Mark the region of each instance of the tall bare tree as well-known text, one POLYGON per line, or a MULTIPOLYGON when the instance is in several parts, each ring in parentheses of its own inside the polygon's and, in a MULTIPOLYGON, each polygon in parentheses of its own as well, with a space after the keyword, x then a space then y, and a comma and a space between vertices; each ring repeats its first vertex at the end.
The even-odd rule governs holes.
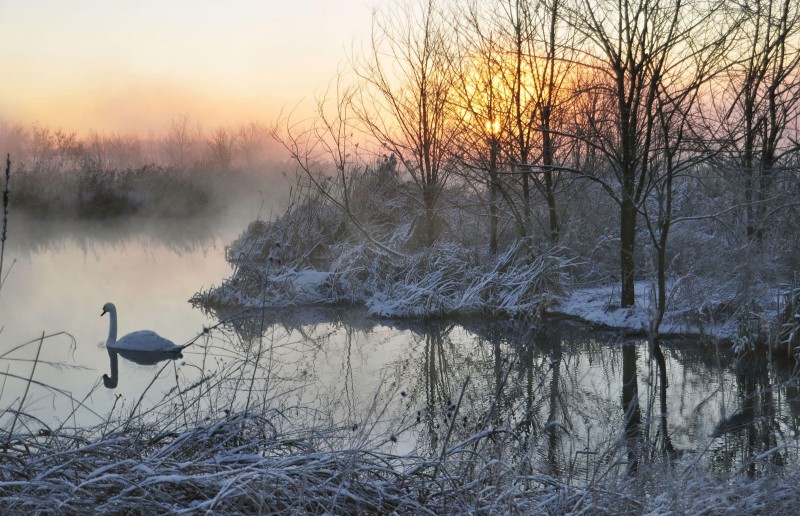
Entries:
POLYGON ((223 126, 218 126, 210 135, 206 140, 207 150, 209 163, 221 170, 228 170, 231 165, 233 157, 233 152, 235 143, 233 131, 223 126))
POLYGON ((619 207, 620 245, 621 307, 631 307, 634 303, 635 258, 637 221, 649 184, 658 119, 656 105, 660 86, 669 76, 673 61, 681 59, 680 53, 688 40, 704 27, 709 15, 710 2, 685 2, 681 0, 605 0, 597 2, 590 0, 579 0, 572 12, 577 28, 586 38, 586 65, 593 67, 600 73, 595 89, 609 101, 597 104, 607 112, 588 113, 585 121, 589 127, 586 140, 604 156, 611 177, 607 180, 597 177, 619 207))
POLYGON ((171 117, 163 143, 168 163, 172 166, 181 169, 188 167, 193 157, 194 149, 197 140, 195 132, 191 127, 191 118, 189 114, 182 114, 171 117))
POLYGON ((799 149, 797 137, 792 138, 800 111, 800 3, 796 0, 739 0, 738 5, 741 17, 740 40, 736 48, 740 51, 730 54, 733 61, 729 74, 729 90, 726 95, 723 122, 741 175, 744 199, 746 236, 760 245, 763 241, 763 233, 768 202, 772 186, 784 160, 799 149))
POLYGON ((508 122, 507 109, 500 82, 503 54, 503 50, 495 40, 490 23, 487 27, 483 17, 476 5, 472 4, 456 29, 460 37, 454 63, 458 70, 456 87, 451 101, 454 109, 463 113, 464 124, 454 143, 462 175, 471 183, 475 183, 484 189, 488 197, 486 204, 489 214, 489 249, 492 256, 498 252, 498 230, 500 215, 499 199, 501 195, 506 198, 507 204, 518 225, 522 225, 522 215, 500 181, 499 156, 504 125, 508 122))
MULTIPOLYGON (((572 11, 576 25, 586 38, 587 65, 601 73, 595 87, 602 97, 598 105, 606 111, 599 113, 587 113, 588 143, 595 146, 604 157, 609 170, 608 178, 596 177, 619 206, 620 239, 621 307, 634 306, 635 254, 638 215, 645 210, 645 202, 656 184, 665 196, 659 204, 659 231, 650 232, 663 260, 671 217, 672 182, 676 172, 678 146, 682 145, 688 108, 694 101, 698 87, 706 73, 705 62, 692 52, 695 38, 706 40, 702 32, 712 30, 709 24, 718 6, 713 2, 685 2, 681 0, 613 0, 604 1, 580 0, 572 11)), ((623 350, 623 409, 632 469, 638 465, 638 448, 642 437, 641 412, 638 399, 637 355, 635 346, 625 346, 623 350)), ((658 270, 665 271, 662 261, 658 270)), ((661 307, 666 299, 660 297, 661 307)), ((655 356, 661 356, 659 347, 655 356)))
POLYGON ((556 169, 559 151, 566 139, 560 126, 565 118, 565 106, 569 104, 569 76, 575 51, 571 41, 573 30, 563 21, 560 0, 505 0, 496 4, 469 1, 462 10, 466 22, 457 31, 464 36, 459 42, 461 91, 458 104, 468 115, 464 133, 471 133, 459 153, 467 159, 467 166, 487 173, 475 176, 487 185, 490 216, 490 246, 495 252, 498 214, 497 199, 502 197, 521 237, 532 231, 532 194, 538 191, 547 206, 547 221, 542 225, 552 243, 559 241, 559 218, 556 200, 556 192, 559 175, 556 169))
POLYGON ((254 120, 246 124, 241 124, 234 134, 234 143, 244 166, 251 170, 255 166, 259 159, 263 159, 263 155, 266 142, 270 136, 269 132, 269 128, 262 123, 254 120))
POLYGON ((505 30, 506 56, 503 77, 508 96, 509 112, 507 158, 512 166, 521 174, 527 229, 530 230, 530 182, 545 200, 547 208, 547 229, 550 242, 557 243, 559 239, 559 219, 556 198, 557 183, 559 175, 556 168, 558 148, 564 145, 561 126, 565 118, 565 107, 571 100, 573 93, 570 81, 575 58, 574 31, 566 22, 563 2, 559 0, 508 0, 502 3, 498 22, 505 30))
POLYGON ((357 73, 365 85, 357 99, 357 113, 371 136, 398 158, 399 162, 415 183, 420 195, 422 239, 427 246, 434 242, 440 225, 437 212, 440 196, 452 170, 450 166, 450 152, 460 124, 452 109, 451 102, 456 76, 452 64, 450 41, 442 15, 433 0, 418 0, 395 4, 383 11, 376 13, 373 23, 371 46, 365 59, 356 64, 357 73))

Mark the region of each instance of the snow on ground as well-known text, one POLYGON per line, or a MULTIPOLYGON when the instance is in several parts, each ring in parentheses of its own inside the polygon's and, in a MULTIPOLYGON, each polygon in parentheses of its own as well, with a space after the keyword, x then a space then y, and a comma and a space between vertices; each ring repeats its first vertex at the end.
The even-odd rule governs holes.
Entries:
POLYGON ((292 284, 292 289, 300 296, 304 298, 310 298, 313 302, 319 295, 319 293, 328 279, 330 273, 317 271, 310 269, 305 269, 298 271, 290 270, 286 275, 286 280, 292 284))
MULTIPOLYGON (((549 310, 547 313, 573 316, 594 324, 637 332, 648 332, 655 313, 655 286, 646 281, 640 281, 635 283, 635 306, 627 308, 619 308, 620 285, 579 288, 574 290, 562 298, 559 304, 549 310)), ((660 333, 709 335, 732 340, 736 335, 737 330, 735 322, 729 321, 712 325, 691 322, 668 309, 660 328, 660 333)))

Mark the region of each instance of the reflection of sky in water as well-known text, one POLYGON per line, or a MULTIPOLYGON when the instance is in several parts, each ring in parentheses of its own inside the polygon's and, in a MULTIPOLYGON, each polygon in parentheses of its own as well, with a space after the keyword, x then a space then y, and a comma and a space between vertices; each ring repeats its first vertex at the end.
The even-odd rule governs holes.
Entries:
MULTIPOLYGON (((187 341, 199 333, 210 320, 186 301, 197 291, 219 281, 231 272, 223 257, 223 248, 243 226, 217 227, 216 233, 187 220, 161 226, 158 233, 143 231, 141 227, 119 227, 117 231, 99 230, 97 223, 60 228, 61 237, 54 237, 50 223, 34 223, 31 228, 13 223, 6 251, 6 265, 16 260, 0 295, 0 349, 4 350, 47 333, 67 332, 75 337, 76 348, 72 354, 67 336, 45 340, 40 358, 68 365, 87 366, 89 371, 75 371, 39 365, 36 376, 43 381, 71 391, 81 397, 109 366, 104 346, 108 331, 108 319, 99 317, 106 301, 115 301, 119 310, 119 335, 141 329, 151 329, 178 343, 187 341)), ((128 372, 128 381, 143 385, 149 381, 152 368, 121 362, 122 375, 128 372)), ((30 374, 30 363, 9 362, 9 371, 22 376, 30 374)), ((0 403, 4 406, 16 397, 14 385, 9 383, 0 403)), ((18 357, 33 358, 36 346, 12 355, 18 357)), ((35 405, 52 412, 52 402, 45 398, 35 405)), ((112 393, 98 393, 94 401, 113 397, 112 393)))

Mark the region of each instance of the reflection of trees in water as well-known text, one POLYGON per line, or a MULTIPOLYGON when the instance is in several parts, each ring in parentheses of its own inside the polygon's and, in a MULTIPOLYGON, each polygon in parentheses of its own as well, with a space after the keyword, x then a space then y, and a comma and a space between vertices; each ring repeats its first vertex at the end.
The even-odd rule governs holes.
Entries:
POLYGON ((735 383, 734 398, 716 426, 712 435, 720 440, 713 450, 715 464, 727 472, 732 469, 744 471, 752 477, 771 467, 784 465, 790 453, 780 444, 787 439, 797 439, 798 408, 797 403, 797 372, 779 360, 771 359, 764 351, 746 351, 736 359, 733 368, 735 383))
MULTIPOLYGON (((423 331, 415 340, 414 348, 422 347, 421 354, 418 350, 410 350, 409 362, 419 362, 419 374, 416 381, 409 380, 409 384, 418 386, 411 391, 423 393, 422 407, 419 409, 418 420, 424 429, 419 431, 419 438, 430 454, 439 453, 439 437, 453 421, 452 418, 459 417, 454 412, 454 396, 458 391, 459 387, 458 383, 463 380, 470 359, 456 350, 450 337, 451 325, 432 320, 419 329, 423 331)), ((414 375, 413 368, 407 368, 408 374, 414 375)), ((464 407, 466 413, 472 407, 464 407)))
POLYGON ((424 351, 419 358, 424 397, 422 415, 426 430, 420 432, 420 438, 429 452, 438 453, 440 441, 450 425, 457 440, 464 440, 477 433, 503 429, 508 431, 494 449, 494 459, 519 463, 529 474, 538 471, 540 459, 551 474, 560 475, 569 460, 569 448, 562 445, 562 435, 571 439, 572 429, 569 397, 577 383, 582 359, 578 353, 566 360, 570 374, 562 378, 563 354, 559 325, 533 326, 527 323, 505 321, 459 321, 462 326, 429 325, 427 334, 420 338, 424 351), (467 387, 466 400, 458 414, 451 412, 458 392, 467 375, 472 379, 467 387))
POLYGON ((615 421, 623 422, 613 404, 608 385, 595 384, 595 380, 613 384, 623 364, 621 350, 567 323, 536 326, 508 321, 460 321, 474 338, 453 339, 453 334, 463 330, 457 326, 449 328, 431 325, 420 342, 425 347, 420 362, 425 395, 423 417, 427 425, 420 437, 430 452, 437 454, 439 441, 450 423, 454 424, 454 434, 462 441, 478 432, 504 428, 510 432, 496 452, 495 459, 509 459, 529 474, 544 469, 554 476, 560 476, 567 470, 576 474, 576 450, 587 451, 614 440, 618 431, 613 426, 615 421), (463 379, 472 378, 466 397, 468 403, 458 415, 448 411, 463 379), (601 370, 602 375, 587 382, 588 370, 601 370), (592 442, 586 443, 592 428, 600 429, 591 436, 592 442))
POLYGON ((382 323, 367 317, 362 309, 318 307, 309 310, 291 307, 284 309, 258 309, 229 313, 216 309, 212 313, 226 321, 221 327, 220 344, 226 354, 243 365, 245 377, 256 376, 264 386, 268 381, 272 390, 289 392, 297 407, 312 407, 309 425, 331 425, 352 428, 353 438, 363 435, 371 439, 383 436, 386 440, 403 425, 404 417, 393 403, 399 381, 387 371, 379 371, 374 376, 363 371, 368 355, 381 353, 378 342, 370 337, 382 323))
POLYGON ((74 245, 83 252, 97 254, 100 247, 123 248, 132 244, 144 247, 153 246, 161 246, 179 255, 212 249, 221 234, 223 225, 219 216, 174 218, 158 218, 134 217, 115 220, 41 220, 31 219, 24 216, 15 216, 11 223, 14 230, 13 248, 15 252, 24 255, 62 250, 69 245, 74 245))
MULTIPOLYGON (((518 428, 523 450, 540 445, 547 470, 554 476, 567 466, 574 475, 578 452, 592 452, 586 458, 587 468, 593 456, 596 464, 621 450, 614 443, 614 434, 620 432, 625 439, 629 469, 634 469, 640 461, 679 456, 689 448, 705 451, 709 438, 710 430, 719 414, 713 410, 726 402, 723 396, 726 384, 736 386, 739 403, 750 422, 739 443, 727 443, 734 467, 739 467, 768 452, 772 453, 768 462, 775 464, 786 460, 776 451, 782 439, 794 441, 800 419, 800 390, 791 370, 781 369, 781 360, 769 362, 763 352, 757 361, 750 358, 735 361, 731 353, 699 341, 668 340, 650 348, 646 342, 634 340, 620 347, 620 337, 587 331, 565 322, 545 325, 537 331, 512 341, 519 370, 517 382, 525 387, 522 396, 526 416, 518 428), (586 369, 599 369, 610 392, 606 396, 601 385, 591 382, 586 369), (622 410, 609 404, 614 384, 621 398, 622 410), (677 450, 674 444, 676 435, 684 450, 677 450), (548 408, 544 414, 538 411, 544 404, 548 408), (705 419, 691 423, 698 416, 705 419)), ((507 396, 513 397, 515 389, 507 389, 507 396)), ((514 407, 508 399, 505 407, 514 407)))
POLYGON ((788 373, 776 374, 773 365, 750 358, 733 362, 730 356, 693 341, 661 342, 663 369, 655 358, 656 350, 640 339, 626 341, 618 335, 595 332, 569 321, 551 321, 536 326, 508 321, 463 320, 455 321, 380 321, 365 316, 364 310, 316 309, 256 314, 230 321, 230 346, 253 363, 261 345, 262 366, 283 367, 271 377, 321 391, 316 399, 329 414, 336 412, 339 421, 359 429, 366 424, 385 433, 385 443, 397 437, 418 452, 437 457, 446 443, 451 446, 484 431, 480 452, 488 459, 517 465, 522 473, 547 472, 550 476, 573 478, 601 467, 623 472, 646 461, 661 460, 673 442, 680 453, 695 448, 700 456, 734 468, 777 446, 800 422, 800 405, 795 384, 773 386, 788 373), (737 405, 750 424, 738 432, 720 432, 717 442, 709 436, 725 405, 737 405), (469 376, 462 404, 456 409, 458 394, 469 376), (313 386, 323 380, 321 368, 331 375, 322 385, 313 386), (270 346, 271 362, 264 359, 270 346))
POLYGON ((561 338, 556 332, 549 341, 552 343, 554 349, 550 354, 550 364, 551 377, 549 397, 549 409, 546 429, 548 438, 547 455, 547 463, 550 474, 557 478, 560 477, 561 471, 558 454, 559 437, 564 430, 568 431, 568 427, 564 427, 560 422, 561 419, 568 421, 568 418, 563 418, 559 417, 561 413, 565 413, 563 405, 559 403, 560 397, 559 381, 560 383, 560 372, 562 359, 561 338))
POLYGON ((642 442, 642 419, 639 399, 637 365, 637 346, 633 343, 624 343, 621 350, 623 363, 622 374, 622 408, 625 424, 625 438, 627 449, 629 468, 632 472, 636 472, 638 468, 638 459, 642 442))

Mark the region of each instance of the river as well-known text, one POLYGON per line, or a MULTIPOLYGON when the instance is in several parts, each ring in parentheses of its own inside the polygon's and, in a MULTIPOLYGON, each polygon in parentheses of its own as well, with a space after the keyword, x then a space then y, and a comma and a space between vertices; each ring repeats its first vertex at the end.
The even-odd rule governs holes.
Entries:
MULTIPOLYGON (((587 475, 601 466, 612 449, 618 449, 625 424, 623 386, 626 350, 635 363, 635 377, 646 440, 663 443, 659 428, 661 382, 647 342, 592 329, 576 321, 559 319, 537 324, 472 319, 427 321, 378 320, 356 307, 297 309, 218 314, 194 307, 187 301, 194 293, 227 277, 231 271, 223 249, 257 214, 253 210, 239 215, 198 220, 99 222, 12 222, 5 260, 8 277, 0 292, 0 369, 4 374, 0 399, 3 429, 11 424, 33 429, 56 426, 89 427, 161 406, 165 411, 192 410, 214 419, 232 410, 253 410, 256 404, 273 404, 286 419, 300 418, 306 426, 345 426, 398 453, 425 452, 434 454, 449 443, 467 440, 478 432, 498 432, 534 454, 536 462, 560 475, 587 475), (99 378, 110 370, 105 345, 108 317, 100 317, 103 304, 110 300, 118 307, 120 333, 149 328, 180 344, 196 339, 179 360, 146 366, 120 359, 120 384, 113 390, 104 388, 99 378), (217 327, 220 317, 231 322, 217 327)), ((678 340, 665 342, 667 426, 674 454, 696 459, 713 468, 729 469, 771 450, 782 460, 797 460, 796 442, 800 420, 800 400, 790 364, 755 353, 740 361, 712 342, 678 340)))

